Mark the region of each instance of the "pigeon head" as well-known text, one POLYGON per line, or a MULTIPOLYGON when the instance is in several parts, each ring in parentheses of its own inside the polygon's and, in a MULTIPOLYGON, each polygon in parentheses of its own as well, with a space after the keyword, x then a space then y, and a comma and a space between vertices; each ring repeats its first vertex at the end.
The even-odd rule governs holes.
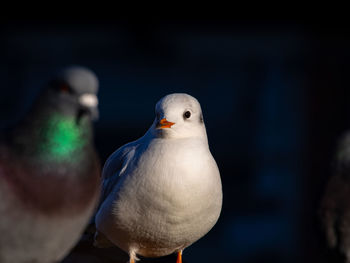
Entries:
POLYGON ((85 147, 90 147, 92 140, 93 132, 91 120, 96 119, 98 115, 98 101, 97 96, 98 86, 98 82, 97 78, 93 72, 85 68, 76 66, 67 68, 55 75, 38 97, 28 114, 17 124, 11 136, 11 140, 21 152, 25 151, 36 156, 40 155, 40 158, 47 160, 73 160, 72 156, 83 156, 74 154, 85 147))
POLYGON ((174 93, 166 96, 159 100, 155 108, 156 117, 151 129, 153 134, 158 137, 169 138, 179 138, 200 137, 206 139, 207 137, 201 109, 199 102, 193 97, 187 94, 181 93, 174 93))
POLYGON ((64 69, 55 76, 49 83, 49 88, 44 92, 45 100, 54 108, 66 114, 75 114, 78 122, 83 116, 90 116, 93 120, 98 118, 98 101, 97 97, 98 85, 98 80, 95 74, 91 70, 81 67, 73 66, 64 69))

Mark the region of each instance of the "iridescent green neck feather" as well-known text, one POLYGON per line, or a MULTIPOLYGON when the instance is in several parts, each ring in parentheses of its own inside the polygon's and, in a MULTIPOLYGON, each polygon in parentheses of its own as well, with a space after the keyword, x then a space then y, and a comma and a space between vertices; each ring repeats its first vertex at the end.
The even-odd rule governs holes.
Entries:
POLYGON ((90 128, 83 124, 84 123, 77 124, 75 117, 54 114, 49 117, 44 123, 41 133, 42 138, 41 143, 39 147, 40 155, 48 160, 53 160, 57 161, 68 160, 74 161, 74 159, 80 156, 78 152, 82 150, 84 146, 88 143, 88 139, 87 134, 90 128))

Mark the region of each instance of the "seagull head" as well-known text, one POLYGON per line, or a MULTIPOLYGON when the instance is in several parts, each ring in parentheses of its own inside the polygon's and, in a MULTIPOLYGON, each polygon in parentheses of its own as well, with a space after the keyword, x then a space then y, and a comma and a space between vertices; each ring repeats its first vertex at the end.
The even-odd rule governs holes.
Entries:
POLYGON ((207 137, 201 109, 199 102, 193 97, 187 94, 181 93, 175 93, 167 95, 159 100, 155 108, 156 117, 151 127, 151 131, 156 137, 167 138, 187 138, 194 137, 207 139, 207 137))
POLYGON ((78 123, 83 116, 88 116, 93 120, 97 119, 99 114, 98 111, 98 100, 97 95, 99 83, 95 74, 90 70, 86 68, 78 66, 72 66, 62 70, 49 83, 49 96, 53 104, 69 114, 75 114, 78 123))

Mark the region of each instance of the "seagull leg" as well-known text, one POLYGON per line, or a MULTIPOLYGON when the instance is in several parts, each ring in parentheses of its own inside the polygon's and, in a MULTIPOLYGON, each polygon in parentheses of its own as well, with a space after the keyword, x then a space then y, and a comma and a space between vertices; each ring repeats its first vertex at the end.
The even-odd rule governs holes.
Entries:
POLYGON ((138 258, 136 256, 135 250, 131 249, 129 252, 129 263, 135 263, 138 258))
POLYGON ((182 263, 182 250, 181 250, 179 251, 178 251, 177 255, 177 259, 176 263, 182 263))

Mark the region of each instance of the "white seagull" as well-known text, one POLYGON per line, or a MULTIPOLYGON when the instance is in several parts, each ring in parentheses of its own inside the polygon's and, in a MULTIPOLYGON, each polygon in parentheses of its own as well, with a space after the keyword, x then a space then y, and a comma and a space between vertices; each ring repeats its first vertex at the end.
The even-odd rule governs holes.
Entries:
POLYGON ((182 263, 182 251, 207 233, 216 223, 220 215, 222 204, 222 189, 220 175, 217 165, 209 149, 206 131, 199 102, 191 95, 175 93, 164 97, 155 105, 156 117, 152 125, 143 137, 120 148, 111 155, 103 168, 102 199, 95 218, 97 231, 95 238, 95 246, 106 246, 106 242, 110 242, 128 253, 130 258, 129 262, 134 263, 138 255, 146 257, 160 257, 177 252, 177 263, 182 263))

